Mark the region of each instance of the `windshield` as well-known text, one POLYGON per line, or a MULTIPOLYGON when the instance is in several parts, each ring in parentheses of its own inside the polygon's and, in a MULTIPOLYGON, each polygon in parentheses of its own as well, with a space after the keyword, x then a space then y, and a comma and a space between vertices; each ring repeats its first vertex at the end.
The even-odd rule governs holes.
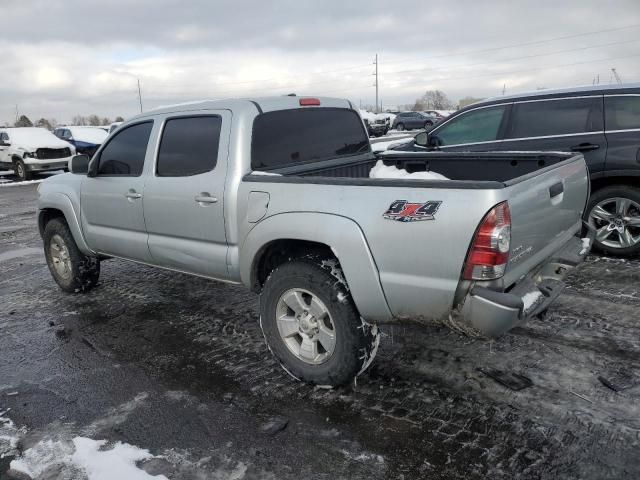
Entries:
POLYGON ((352 155, 370 151, 369 141, 360 116, 354 110, 335 108, 300 108, 263 113, 254 119, 252 143, 252 169, 262 169, 352 155))

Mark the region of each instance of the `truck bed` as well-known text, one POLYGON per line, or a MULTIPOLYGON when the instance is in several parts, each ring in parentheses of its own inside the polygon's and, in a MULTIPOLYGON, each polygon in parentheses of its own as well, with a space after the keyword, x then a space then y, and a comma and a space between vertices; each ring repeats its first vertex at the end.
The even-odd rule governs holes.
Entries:
MULTIPOLYGON (((382 160, 386 165, 404 169, 410 173, 422 171, 433 171, 444 175, 455 183, 425 180, 393 180, 409 184, 416 182, 423 187, 431 184, 444 188, 500 188, 524 179, 535 172, 551 167, 572 158, 576 154, 566 153, 532 152, 427 152, 423 153, 385 152, 369 158, 346 161, 342 159, 337 162, 330 160, 282 168, 271 172, 290 177, 318 177, 324 181, 328 179, 368 179, 370 170, 378 160, 382 160)), ((370 179, 369 182, 390 182, 391 180, 370 179)))

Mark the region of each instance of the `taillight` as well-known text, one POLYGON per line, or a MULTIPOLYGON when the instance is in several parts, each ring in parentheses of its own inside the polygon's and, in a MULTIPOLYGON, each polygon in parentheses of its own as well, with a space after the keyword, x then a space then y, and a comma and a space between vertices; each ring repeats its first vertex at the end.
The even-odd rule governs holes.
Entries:
POLYGON ((507 201, 497 205, 486 214, 476 232, 465 265, 463 277, 467 280, 491 280, 501 278, 504 274, 509 257, 511 234, 511 220, 509 207, 507 201))
POLYGON ((300 98, 299 103, 300 106, 319 106, 320 104, 320 100, 316 98, 300 98))

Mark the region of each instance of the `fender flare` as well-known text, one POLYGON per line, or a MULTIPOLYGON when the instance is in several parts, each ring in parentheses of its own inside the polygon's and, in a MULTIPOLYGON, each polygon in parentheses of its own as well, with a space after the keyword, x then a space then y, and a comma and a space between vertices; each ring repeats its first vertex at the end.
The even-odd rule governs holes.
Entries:
POLYGON ((54 209, 62 212, 74 239, 78 247, 85 255, 96 256, 96 252, 90 249, 85 240, 82 234, 80 223, 70 198, 65 194, 57 192, 52 192, 41 196, 38 202, 38 223, 42 235, 44 227, 43 220, 44 211, 48 209, 54 209))
POLYGON ((387 322, 393 319, 380 282, 379 273, 363 232, 357 223, 350 219, 339 215, 313 212, 289 212, 270 216, 258 223, 246 236, 240 250, 240 276, 243 283, 249 286, 253 285, 256 262, 269 244, 279 240, 298 240, 322 243, 330 247, 340 264, 354 302, 361 316, 366 320, 372 322, 387 322))

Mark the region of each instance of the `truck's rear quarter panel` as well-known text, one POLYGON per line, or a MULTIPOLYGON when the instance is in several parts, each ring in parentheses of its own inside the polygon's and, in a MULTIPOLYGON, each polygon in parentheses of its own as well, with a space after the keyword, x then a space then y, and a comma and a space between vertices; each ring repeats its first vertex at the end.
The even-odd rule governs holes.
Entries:
MULTIPOLYGON (((446 189, 442 188, 417 188, 298 183, 242 182, 239 193, 241 199, 248 199, 250 191, 268 192, 270 197, 267 217, 288 212, 320 212, 353 219, 363 231, 380 276, 380 281, 390 309, 395 317, 417 319, 416 312, 423 312, 422 319, 441 319, 447 316, 451 308, 470 241, 480 220, 491 207, 503 199, 503 190, 446 189), (412 203, 442 202, 433 220, 404 222, 387 219, 382 216, 396 200, 405 200, 412 203)), ((243 230, 239 238, 244 238, 255 225, 246 221, 246 211, 238 211, 243 230)), ((359 282, 358 272, 347 272, 347 282, 359 282)), ((318 228, 331 228, 330 225, 309 225, 309 233, 318 228)), ((341 258, 340 243, 331 246, 341 258)))

